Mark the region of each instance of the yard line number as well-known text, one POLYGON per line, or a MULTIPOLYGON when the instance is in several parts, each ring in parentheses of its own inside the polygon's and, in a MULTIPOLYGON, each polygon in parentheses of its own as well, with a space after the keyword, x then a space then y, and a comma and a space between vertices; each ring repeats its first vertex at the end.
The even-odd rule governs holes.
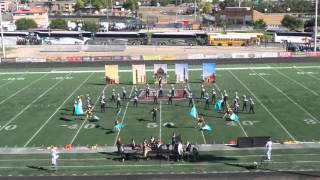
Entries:
POLYGON ((309 125, 313 125, 320 124, 320 122, 318 120, 310 119, 306 119, 302 120, 307 124, 309 125))
MULTIPOLYGON (((253 126, 255 124, 261 122, 259 121, 251 121, 247 120, 245 121, 240 121, 241 124, 245 126, 253 126)), ((231 121, 226 123, 228 124, 226 125, 231 126, 237 126, 237 123, 233 121, 231 121)))
POLYGON ((303 72, 297 72, 298 75, 310 75, 317 74, 319 73, 313 72, 307 72, 301 71, 303 72))
MULTIPOLYGON (((91 123, 87 123, 89 124, 84 125, 84 129, 92 129, 96 127, 96 124, 91 123)), ((76 130, 80 128, 80 125, 78 124, 73 124, 66 127, 70 128, 68 129, 76 130)), ((63 124, 62 126, 64 126, 63 124)))
MULTIPOLYGON (((165 122, 161 125, 164 127, 173 127, 176 125, 172 122, 165 122)), ((159 125, 156 123, 148 123, 147 126, 147 128, 157 128, 159 125)))
POLYGON ((25 78, 23 77, 14 78, 16 77, 12 77, 8 78, 2 79, 8 81, 12 81, 19 80, 17 81, 25 80, 25 78))
MULTIPOLYGON (((5 126, 4 130, 9 131, 14 130, 18 127, 17 126, 16 124, 13 124, 5 126)), ((0 124, 0 129, 2 127, 0 124)))

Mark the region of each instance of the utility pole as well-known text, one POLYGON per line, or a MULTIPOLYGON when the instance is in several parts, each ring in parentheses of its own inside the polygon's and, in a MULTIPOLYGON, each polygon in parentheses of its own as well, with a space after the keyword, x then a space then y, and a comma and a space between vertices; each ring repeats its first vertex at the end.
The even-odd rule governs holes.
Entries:
MULTIPOLYGON (((2 15, 2 11, 0 8, 0 19, 1 27, 0 25, 1 35, 2 49, 3 59, 7 58, 6 57, 5 50, 4 40, 3 33, 3 26, 2 15)), ((0 64, 2 62, 1 58, 0 60, 0 64)))
POLYGON ((194 15, 195 21, 197 21, 197 17, 195 16, 197 16, 196 11, 197 13, 197 4, 196 0, 194 2, 194 15))
POLYGON ((317 37, 318 25, 317 21, 318 17, 318 0, 316 0, 315 4, 316 2, 315 11, 315 21, 314 36, 315 36, 314 39, 314 52, 318 51, 317 50, 317 37))

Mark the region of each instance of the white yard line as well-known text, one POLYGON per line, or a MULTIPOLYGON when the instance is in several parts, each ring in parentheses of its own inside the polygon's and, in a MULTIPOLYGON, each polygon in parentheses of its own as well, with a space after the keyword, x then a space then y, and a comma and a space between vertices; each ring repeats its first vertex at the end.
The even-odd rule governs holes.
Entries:
MULTIPOLYGON (((204 144, 207 144, 203 131, 201 131, 202 136, 203 138, 204 144)), ((196 107, 195 100, 194 102, 194 97, 193 97, 192 96, 192 101, 194 106, 196 107)), ((188 89, 190 89, 189 82, 187 85, 188 89)), ((198 117, 198 110, 197 112, 197 116, 195 117, 198 117)), ((194 93, 193 95, 194 96, 194 93)))
MULTIPOLYGON (((248 135, 240 122, 241 121, 236 122, 240 125, 239 126, 246 137, 248 137, 248 135)), ((214 83, 214 86, 219 90, 217 91, 221 92, 221 90, 217 84, 218 83, 214 83)))
POLYGON ((247 90, 259 103, 268 113, 278 124, 287 134, 292 140, 296 141, 295 137, 288 131, 285 127, 273 114, 262 102, 242 81, 233 73, 231 72, 233 71, 229 71, 230 74, 239 82, 240 82, 241 85, 247 89, 247 90))
MULTIPOLYGON (((227 70, 225 71, 232 70, 240 70, 259 69, 287 69, 302 68, 306 69, 311 68, 320 68, 320 66, 291 66, 277 67, 265 66, 261 66, 259 67, 232 67, 218 68, 215 69, 219 70, 227 70)), ((75 73, 88 73, 97 72, 95 73, 102 72, 106 72, 103 70, 80 70, 72 71, 74 70, 64 71, 57 71, 53 70, 51 71, 45 71, 31 72, 27 71, 23 72, 4 72, 0 73, 1 74, 41 74, 48 73, 52 74, 75 73)), ((189 71, 202 71, 202 68, 190 68, 189 71)), ((131 68, 126 70, 119 70, 119 72, 132 72, 131 68)), ((146 72, 152 72, 155 70, 151 69, 146 69, 146 72)), ((168 69, 168 71, 175 71, 175 69, 168 69)))
POLYGON ((82 88, 82 85, 94 74, 93 72, 76 88, 65 100, 56 110, 45 122, 33 135, 25 144, 23 147, 26 147, 38 134, 45 126, 53 117, 62 107, 73 95, 81 86, 82 88))
MULTIPOLYGON (((261 75, 257 74, 258 76, 270 85, 270 86, 274 88, 283 95, 290 101, 295 105, 309 116, 315 120, 320 121, 317 118, 310 113, 304 108, 301 106, 291 98, 285 93, 280 89, 273 84, 269 81, 263 77, 261 75)), ((252 72, 256 73, 253 69, 252 72)))
POLYGON ((1 132, 5 127, 6 127, 12 122, 15 120, 22 114, 33 104, 40 99, 52 89, 57 85, 63 81, 65 79, 62 79, 58 81, 44 92, 35 99, 23 109, 17 114, 4 124, 0 129, 1 132))
POLYGON ((14 82, 15 81, 7 81, 7 82, 1 85, 0 86, 1 89, 2 87, 14 82))
MULTIPOLYGON (((130 98, 131 98, 134 86, 132 86, 130 93, 128 103, 127 101, 126 107, 124 113, 122 117, 121 124, 125 121, 124 120, 128 107, 128 106, 130 102, 130 98)), ((121 130, 120 128, 115 139, 114 145, 115 147, 116 143, 121 131, 121 130)))
POLYGON ((160 101, 160 110, 159 115, 160 119, 159 130, 159 138, 160 142, 164 142, 162 140, 162 107, 161 102, 163 101, 160 101))
POLYGON ((320 95, 316 92, 310 89, 304 85, 297 81, 291 78, 285 74, 281 72, 278 70, 274 69, 274 71, 275 71, 281 75, 285 77, 291 81, 297 84, 310 92, 317 96, 318 96, 320 95))
MULTIPOLYGON (((84 125, 89 120, 85 119, 78 130, 77 131, 76 133, 69 144, 73 144, 73 143, 77 137, 81 130, 84 125)), ((101 96, 102 95, 99 95, 92 108, 92 113, 93 111, 95 107, 95 106, 99 100, 101 96)), ((105 85, 101 93, 102 94, 105 90, 107 86, 108 85, 105 85)))
POLYGON ((19 90, 13 94, 9 96, 0 102, 0 105, 7 101, 9 99, 13 97, 24 90, 28 88, 34 84, 39 81, 47 75, 49 74, 47 73, 45 74, 39 78, 33 81, 19 90))

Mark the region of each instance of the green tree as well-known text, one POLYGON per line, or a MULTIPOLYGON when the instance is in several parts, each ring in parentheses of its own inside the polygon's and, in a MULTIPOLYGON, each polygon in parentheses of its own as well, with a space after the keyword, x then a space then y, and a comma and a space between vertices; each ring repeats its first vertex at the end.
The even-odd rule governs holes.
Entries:
POLYGON ((266 24, 264 20, 263 19, 259 19, 259 20, 253 22, 253 28, 256 29, 265 29, 266 28, 266 24))
POLYGON ((158 0, 151 0, 150 3, 151 6, 157 6, 158 0))
POLYGON ((85 7, 84 1, 82 0, 77 0, 75 6, 74 7, 75 11, 79 11, 81 9, 85 7))
POLYGON ((37 28, 37 23, 32 19, 23 18, 21 19, 16 20, 15 24, 17 28, 17 30, 27 30, 33 28, 37 28))
POLYGON ((126 0, 123 4, 123 8, 130 10, 133 12, 136 12, 139 8, 138 1, 136 0, 126 0))
POLYGON ((99 26, 95 21, 91 20, 86 20, 88 21, 84 21, 83 26, 83 30, 93 32, 98 32, 99 30, 99 26))
POLYGON ((213 5, 211 3, 207 2, 202 4, 200 5, 202 6, 200 6, 202 10, 203 13, 207 14, 211 14, 212 13, 213 5))
POLYGON ((290 29, 291 30, 297 30, 303 27, 303 21, 299 19, 292 16, 286 15, 285 15, 281 22, 282 25, 290 29))
POLYGON ((68 25, 66 20, 64 19, 60 19, 60 18, 58 19, 53 19, 51 22, 49 27, 52 29, 63 29, 68 30, 68 25))
POLYGON ((238 0, 224 0, 222 3, 221 1, 219 5, 221 9, 225 9, 225 7, 237 7, 238 5, 238 0))
MULTIPOLYGON (((315 18, 311 18, 313 19, 310 19, 304 22, 304 26, 305 28, 308 27, 314 27, 315 25, 315 18)), ((320 18, 317 19, 318 26, 320 26, 320 18)))

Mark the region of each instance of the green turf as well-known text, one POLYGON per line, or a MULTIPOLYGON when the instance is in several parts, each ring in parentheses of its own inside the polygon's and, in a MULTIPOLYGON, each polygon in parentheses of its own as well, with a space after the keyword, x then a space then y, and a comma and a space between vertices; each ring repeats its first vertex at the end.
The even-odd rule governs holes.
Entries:
MULTIPOLYGON (((170 142, 172 133, 180 134, 183 141, 188 140, 196 144, 221 144, 245 136, 272 136, 274 141, 292 140, 303 141, 320 141, 317 131, 319 127, 319 118, 320 74, 319 63, 303 63, 291 64, 285 63, 283 64, 258 64, 250 67, 267 67, 316 66, 307 68, 296 69, 292 68, 278 69, 218 69, 227 68, 248 67, 248 65, 228 65, 218 66, 217 75, 217 83, 205 86, 210 95, 212 87, 218 90, 227 90, 230 98, 229 103, 232 103, 235 91, 238 91, 240 97, 244 94, 253 98, 256 104, 255 108, 256 114, 240 113, 240 123, 228 122, 222 119, 223 113, 214 112, 212 105, 210 110, 204 110, 204 101, 199 99, 200 91, 201 70, 189 71, 189 84, 195 95, 195 100, 199 115, 203 115, 207 123, 213 127, 213 132, 203 132, 196 128, 196 123, 189 114, 188 100, 174 101, 174 105, 168 105, 166 100, 161 102, 161 112, 158 112, 158 120, 154 123, 149 112, 153 106, 160 107, 150 102, 141 102, 136 109, 131 102, 126 100, 122 101, 123 109, 121 116, 116 117, 115 103, 107 102, 107 108, 105 113, 100 112, 99 102, 96 103, 94 112, 101 120, 97 122, 85 122, 81 120, 75 120, 71 112, 73 101, 77 95, 91 94, 95 103, 104 88, 108 98, 113 88, 120 93, 123 86, 129 94, 132 89, 132 76, 130 72, 120 72, 121 85, 104 85, 103 68, 63 68, 54 70, 96 70, 95 72, 77 73, 64 73, 56 74, 52 73, 10 74, 0 74, 0 133, 1 137, 0 146, 46 146, 53 145, 62 146, 69 143, 82 146, 89 144, 114 145, 116 138, 121 137, 126 144, 133 138, 138 142, 153 135, 157 139, 161 137, 164 142, 170 142), (119 132, 112 132, 113 125, 116 118, 127 126, 119 132), (175 123, 176 128, 168 128, 161 125, 167 122, 175 123), (65 77, 73 77, 61 79, 65 77)), ((169 71, 169 84, 165 85, 164 89, 169 89, 170 83, 174 83, 174 71, 169 71)), ((21 69, 17 71, 31 71, 46 72, 52 69, 21 69)), ((149 83, 155 86, 152 81, 152 72, 147 73, 149 83)), ((1 69, 0 73, 7 72, 17 72, 11 69, 1 69)), ((176 84, 176 89, 183 89, 183 85, 176 84)), ((202 66, 198 65, 189 68, 199 68, 202 66)), ((121 67, 121 69, 131 69, 128 67, 121 67)), ((141 84, 138 88, 145 88, 141 84)), ((173 65, 168 66, 172 69, 173 65)))

